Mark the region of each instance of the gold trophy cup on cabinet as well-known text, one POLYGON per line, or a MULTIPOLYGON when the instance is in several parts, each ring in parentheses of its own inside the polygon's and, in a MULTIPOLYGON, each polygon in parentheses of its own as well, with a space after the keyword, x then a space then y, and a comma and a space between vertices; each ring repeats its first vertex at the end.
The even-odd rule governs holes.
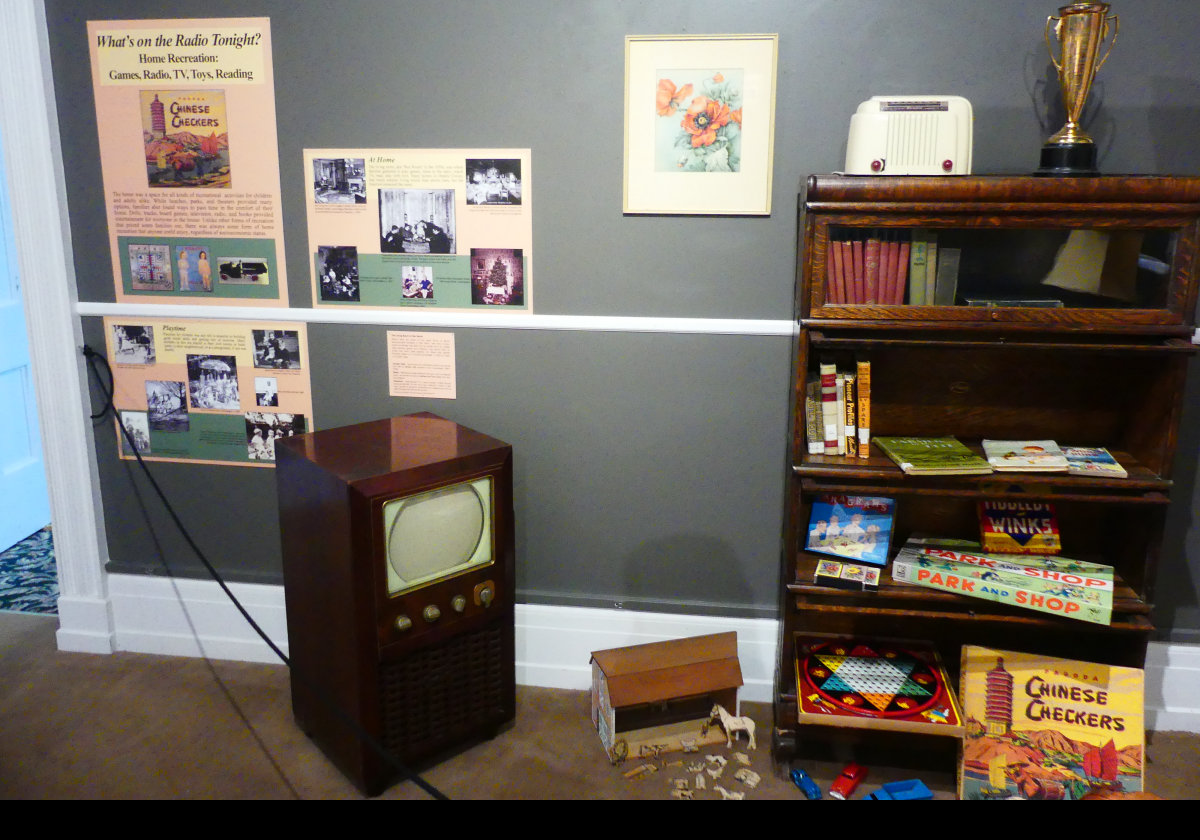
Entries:
POLYGON ((1057 70, 1067 121, 1042 147, 1040 166, 1035 174, 1051 176, 1097 175, 1097 151, 1093 140, 1080 126, 1080 120, 1088 94, 1096 73, 1105 62, 1116 40, 1119 27, 1118 16, 1108 14, 1110 7, 1108 3, 1077 3, 1059 8, 1059 17, 1049 16, 1046 21, 1045 38, 1052 62, 1057 70), (1060 47, 1057 57, 1051 39, 1051 29, 1060 47), (1099 51, 1107 38, 1108 47, 1102 58, 1099 51))

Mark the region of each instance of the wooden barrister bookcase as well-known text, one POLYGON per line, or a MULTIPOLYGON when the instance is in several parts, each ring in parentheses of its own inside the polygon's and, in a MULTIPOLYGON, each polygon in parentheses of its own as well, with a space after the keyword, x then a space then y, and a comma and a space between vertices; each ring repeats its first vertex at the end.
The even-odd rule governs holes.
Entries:
POLYGON ((933 641, 953 672, 965 643, 1141 668, 1153 629, 1151 617, 1159 559, 1165 519, 1171 498, 1171 482, 1197 298, 1196 256, 1200 235, 1200 179, 1172 177, 811 177, 800 197, 791 455, 781 580, 781 633, 775 698, 776 756, 784 760, 798 748, 793 638, 801 631, 933 641), (978 540, 977 502, 982 499, 1052 501, 1057 511, 1064 555, 1113 565, 1119 578, 1109 627, 894 582, 885 570, 878 592, 851 591, 814 584, 817 556, 803 550, 812 500, 823 494, 885 496, 897 500, 892 554, 915 532, 978 540), (806 444, 805 385, 823 359, 850 371, 859 359, 871 362, 871 436, 954 436, 979 453, 981 439, 1054 439, 1062 445, 1106 447, 1128 471, 1127 479, 1024 473, 971 476, 908 477, 873 444, 867 457, 810 454, 806 444), (922 294, 893 303, 851 303, 834 269, 836 243, 872 234, 905 241, 934 232, 940 250, 958 256, 956 286, 935 306, 922 294))

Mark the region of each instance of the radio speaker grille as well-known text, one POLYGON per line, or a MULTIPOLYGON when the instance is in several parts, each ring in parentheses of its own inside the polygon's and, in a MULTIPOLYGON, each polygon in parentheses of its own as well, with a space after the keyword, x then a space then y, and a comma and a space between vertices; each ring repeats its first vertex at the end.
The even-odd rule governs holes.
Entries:
POLYGON ((380 664, 380 693, 384 746, 397 755, 411 759, 429 755, 466 734, 496 725, 511 716, 509 692, 513 683, 513 662, 510 655, 505 663, 503 624, 494 624, 455 637, 438 646, 416 651, 395 662, 380 664))

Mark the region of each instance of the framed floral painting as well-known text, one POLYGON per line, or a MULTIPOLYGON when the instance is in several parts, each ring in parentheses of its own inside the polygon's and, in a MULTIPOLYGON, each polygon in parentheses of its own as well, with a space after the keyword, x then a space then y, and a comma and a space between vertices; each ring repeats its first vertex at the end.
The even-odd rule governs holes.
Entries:
POLYGON ((637 214, 732 215, 770 215, 776 70, 778 35, 756 35, 670 36, 630 36, 626 38, 626 91, 625 110, 624 213, 637 214))

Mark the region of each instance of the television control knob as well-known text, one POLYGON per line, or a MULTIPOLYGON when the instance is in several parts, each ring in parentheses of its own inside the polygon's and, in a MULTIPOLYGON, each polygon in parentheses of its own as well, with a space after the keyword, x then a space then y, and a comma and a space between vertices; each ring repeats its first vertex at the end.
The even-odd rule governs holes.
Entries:
POLYGON ((402 632, 409 630, 412 626, 412 622, 410 618, 404 614, 395 618, 394 625, 395 629, 402 632))
POLYGON ((474 597, 475 603, 489 608, 495 597, 494 583, 489 580, 477 585, 474 590, 474 597))
POLYGON ((460 595, 456 595, 452 598, 451 605, 455 612, 460 613, 464 613, 466 606, 466 600, 464 596, 460 595))
POLYGON ((430 623, 436 622, 441 616, 441 610, 435 605, 427 605, 423 611, 423 618, 430 623))

